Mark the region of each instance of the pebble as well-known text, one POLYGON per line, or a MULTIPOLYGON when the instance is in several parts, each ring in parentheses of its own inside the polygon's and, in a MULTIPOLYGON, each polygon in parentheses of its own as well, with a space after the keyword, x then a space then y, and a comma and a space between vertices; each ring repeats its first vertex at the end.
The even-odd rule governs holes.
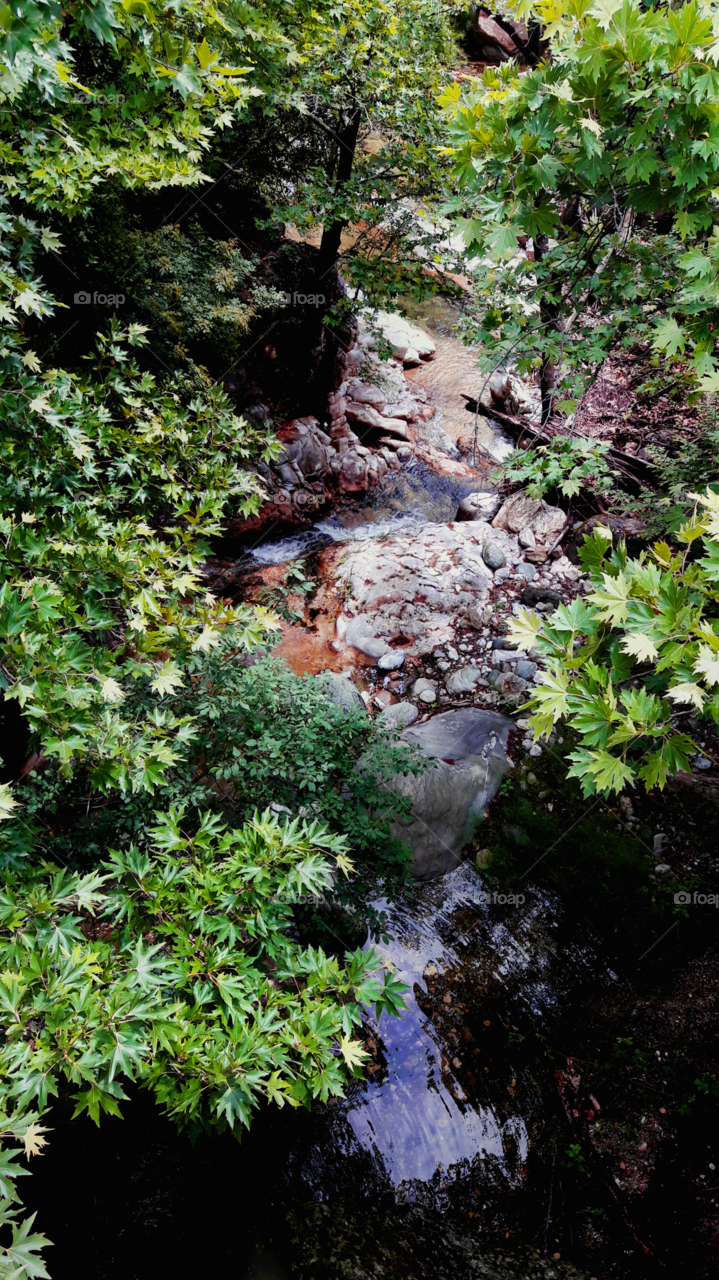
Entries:
POLYGON ((403 665, 405 658, 404 651, 393 650, 382 655, 378 661, 378 668, 385 671, 395 670, 403 665))
POLYGON ((515 671, 517 675, 522 678, 532 680, 538 668, 536 663, 526 660, 521 660, 516 663, 515 671))
POLYGON ((535 758, 541 756, 542 752, 542 747, 538 743, 534 743, 532 747, 530 748, 529 753, 530 756, 535 758))
POLYGON ((497 570, 506 567, 506 557, 504 552, 500 545, 492 541, 485 543, 482 552, 482 557, 486 565, 493 570, 497 570))
POLYGON ((712 763, 710 760, 703 756, 699 756, 695 761, 695 767, 700 770, 706 770, 711 769, 712 763))

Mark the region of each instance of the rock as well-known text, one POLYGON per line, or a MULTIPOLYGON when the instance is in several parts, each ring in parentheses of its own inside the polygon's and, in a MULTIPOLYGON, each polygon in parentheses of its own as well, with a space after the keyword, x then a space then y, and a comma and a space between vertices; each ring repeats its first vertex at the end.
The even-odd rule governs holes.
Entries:
POLYGON ((328 671, 324 671, 315 677, 317 684, 326 694, 329 701, 347 711, 365 710, 364 703, 359 693, 349 677, 349 673, 344 674, 328 671))
POLYGON ((350 621, 346 628, 344 636, 345 642, 370 657, 380 658, 387 654, 393 653, 386 640, 381 639, 376 635, 376 631, 369 619, 360 615, 350 621))
POLYGON ((504 663, 515 663, 521 660, 525 660, 527 655, 523 651, 519 651, 514 649, 493 649, 491 660, 492 666, 500 666, 504 663))
POLYGON ((518 541, 521 547, 526 548, 534 548, 536 544, 536 540, 535 535, 530 525, 519 531, 518 537, 518 541))
POLYGON ((418 708, 410 702, 400 702, 384 709, 378 718, 378 724, 382 727, 388 729, 401 729, 409 726, 417 720, 419 713, 418 708))
POLYGON ((386 397, 379 387, 364 383, 358 379, 353 378, 348 380, 348 386, 347 395, 349 400, 361 404, 374 406, 380 412, 384 409, 386 402, 386 397))
POLYGON ((660 863, 655 866, 655 872, 658 874, 666 874, 671 872, 671 868, 669 864, 664 863, 660 863))
POLYGON ((496 493, 490 492, 478 492, 467 495, 460 504, 458 510, 458 518, 462 520, 483 520, 490 521, 499 509, 500 499, 496 493))
POLYGON ((506 556, 503 549, 496 542, 488 542, 484 545, 482 554, 484 561, 490 569, 494 570, 503 569, 506 565, 506 556))
POLYGON ((712 768, 712 761, 703 756, 698 756, 694 762, 694 767, 700 770, 707 770, 712 768))
POLYGON ((339 487, 341 493, 365 492, 369 486, 367 461, 353 451, 347 451, 341 458, 341 464, 339 474, 339 487))
POLYGON ((396 313, 378 311, 371 319, 373 326, 380 329, 384 338, 393 347, 393 354, 404 362, 409 355, 408 363, 419 363, 420 359, 433 359, 436 352, 435 342, 424 331, 413 325, 404 317, 396 313))
POLYGON ((436 683, 422 677, 415 681, 412 687, 412 691, 414 695, 424 702, 429 703, 436 701, 436 683))
POLYGON ((536 758, 542 755, 542 747, 538 743, 534 743, 530 749, 528 753, 530 757, 536 758))
POLYGON ((555 607, 562 603, 562 599, 560 593, 553 588, 528 586, 521 592, 521 601, 523 605, 534 609, 538 604, 549 605, 555 607))
POLYGON ((347 419, 351 422, 362 426, 375 428, 383 431, 385 421, 375 407, 369 404, 356 403, 348 400, 345 411, 347 419))
POLYGON ((516 657, 518 649, 518 645, 510 640, 508 636, 504 635, 505 636, 495 637, 491 643, 491 648, 493 651, 498 650, 513 651, 516 657))
POLYGON ((382 654, 378 661, 378 668, 384 671, 396 670, 402 666, 405 660, 405 655, 403 651, 399 650, 391 650, 382 654))
POLYGON ((538 667, 536 663, 525 659, 521 659, 516 663, 515 672, 517 676, 528 681, 533 679, 537 671, 538 667))
POLYGON ((446 679, 446 685, 447 691, 451 694, 459 694, 472 691, 474 687, 481 675, 480 668, 473 666, 466 666, 456 671, 446 679))
POLYGON ((387 709, 392 703, 392 695, 389 690, 380 690, 374 694, 373 699, 374 704, 382 710, 387 709))
POLYGON ((492 522, 493 527, 517 534, 531 529, 536 545, 531 549, 528 558, 534 559, 537 552, 546 554, 549 547, 555 543, 561 534, 566 524, 566 514, 560 509, 549 505, 542 499, 530 499, 524 490, 520 490, 504 503, 492 522))
POLYGON ((478 851, 475 858, 475 865, 478 870, 484 870, 488 865, 492 856, 492 850, 488 848, 483 849, 478 851))
POLYGON ((506 748, 509 731, 514 727, 509 719, 495 713, 472 708, 442 712, 423 725, 412 726, 403 732, 402 740, 419 747, 423 753, 437 761, 436 766, 419 775, 396 775, 386 784, 411 800, 412 814, 407 818, 398 818, 392 827, 392 834, 410 845, 413 855, 415 876, 424 880, 439 875, 458 864, 462 848, 470 841, 508 767, 506 748))
POLYGON ((518 56, 518 48, 513 40, 493 18, 478 10, 474 18, 474 35, 483 45, 487 45, 491 48, 494 47, 510 58, 518 56))
POLYGON ((385 432, 389 432, 393 435, 405 440, 409 439, 408 429, 406 423, 401 419, 381 416, 380 429, 385 432))
POLYGON ((522 561, 516 565, 515 572, 530 582, 535 576, 537 572, 535 565, 522 561))

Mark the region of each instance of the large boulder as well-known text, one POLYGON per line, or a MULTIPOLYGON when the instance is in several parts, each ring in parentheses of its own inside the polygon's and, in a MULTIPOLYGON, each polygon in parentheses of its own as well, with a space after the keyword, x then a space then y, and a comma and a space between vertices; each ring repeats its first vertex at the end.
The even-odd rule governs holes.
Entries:
POLYGON ((396 775, 387 784, 397 793, 410 798, 412 809, 409 818, 397 818, 391 832, 412 848, 415 878, 430 879, 458 866, 462 850, 470 840, 510 765, 506 753, 508 734, 514 727, 512 720, 499 714, 474 708, 442 712, 423 724, 411 726, 403 731, 400 739, 417 747, 437 764, 418 775, 396 775))
MULTIPOLYGON (((528 554, 528 558, 542 562, 563 531, 567 522, 567 517, 561 509, 550 505, 543 500, 530 498, 524 490, 520 490, 504 503, 492 522, 494 528, 517 534, 530 530, 534 538, 535 546, 528 554)), ((525 537, 525 543, 531 540, 525 537)))
POLYGON ((325 671, 315 677, 318 686, 325 694, 328 700, 346 712, 360 710, 366 712, 364 703, 348 672, 344 673, 325 671))
POLYGON ((436 352, 436 345, 428 334, 397 313, 389 313, 380 311, 370 320, 381 332, 386 341, 392 346, 394 356, 408 366, 419 364, 421 360, 433 359, 436 352))

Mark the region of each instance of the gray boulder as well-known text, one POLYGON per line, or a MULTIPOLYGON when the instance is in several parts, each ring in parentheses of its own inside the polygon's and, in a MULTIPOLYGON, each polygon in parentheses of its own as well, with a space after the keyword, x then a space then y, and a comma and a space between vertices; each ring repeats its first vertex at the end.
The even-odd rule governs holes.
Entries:
POLYGON ((363 700, 348 674, 326 671, 318 674, 315 678, 319 687, 325 692, 329 701, 346 711, 366 710, 363 700))
POLYGON ((386 729, 403 729, 414 723, 418 718, 419 712, 417 707, 409 702, 400 702, 389 706, 382 711, 377 720, 379 727, 386 729))
POLYGON ((414 874, 417 879, 430 879, 451 869, 459 863, 462 849, 471 839, 509 766, 506 751, 509 732, 515 727, 509 718, 496 713, 473 708, 443 712, 424 724, 411 726, 402 733, 402 740, 419 747, 424 754, 436 760, 436 766, 419 775, 397 775, 386 784, 411 800, 412 812, 408 818, 399 818, 393 824, 392 833, 411 847, 414 860, 414 874))
POLYGON ((481 675, 481 670, 477 667, 468 665, 454 672, 447 678, 446 685, 447 691, 451 694, 456 694, 470 692, 474 687, 481 675))

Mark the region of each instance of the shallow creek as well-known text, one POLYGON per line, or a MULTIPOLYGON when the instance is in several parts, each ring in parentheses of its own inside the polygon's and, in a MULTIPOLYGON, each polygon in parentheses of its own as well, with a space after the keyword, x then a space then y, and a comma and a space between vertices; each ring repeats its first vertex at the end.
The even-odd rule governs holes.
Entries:
MULTIPOLYGON (((492 1252, 508 1238, 535 1238, 546 1212, 560 1118, 553 1083, 523 1046, 523 1028, 554 1028, 597 963, 596 943, 564 920, 560 904, 550 895, 528 889, 522 902, 492 902, 474 868, 469 863, 419 888, 410 901, 386 908, 389 941, 379 946, 408 989, 406 1014, 369 1024, 370 1068, 366 1080, 351 1083, 345 1099, 314 1107, 311 1113, 264 1112, 240 1147, 230 1137, 201 1141, 193 1148, 141 1098, 130 1101, 124 1122, 104 1120, 102 1148, 88 1122, 61 1123, 30 1193, 42 1208, 42 1227, 56 1243, 52 1273, 56 1280, 79 1273, 128 1280, 163 1273, 183 1277, 219 1267, 239 1280, 356 1280, 381 1276, 454 1277, 560 1277, 578 1272, 534 1255, 532 1263, 492 1252), (65 1186, 67 1169, 73 1171, 72 1198, 65 1186)), ((373 537, 454 519, 463 496, 482 485, 482 476, 462 480, 441 476, 416 460, 372 498, 289 538, 260 544, 241 556, 246 567, 280 565, 334 542, 373 537)), ((438 358, 410 374, 424 385, 439 408, 435 423, 454 439, 475 429, 460 394, 477 395, 475 357, 450 333, 452 311, 413 316, 434 332, 438 358)), ((296 671, 330 666, 329 630, 303 651, 284 646, 296 671)), ((480 444, 497 446, 496 432, 480 418, 480 444)))

